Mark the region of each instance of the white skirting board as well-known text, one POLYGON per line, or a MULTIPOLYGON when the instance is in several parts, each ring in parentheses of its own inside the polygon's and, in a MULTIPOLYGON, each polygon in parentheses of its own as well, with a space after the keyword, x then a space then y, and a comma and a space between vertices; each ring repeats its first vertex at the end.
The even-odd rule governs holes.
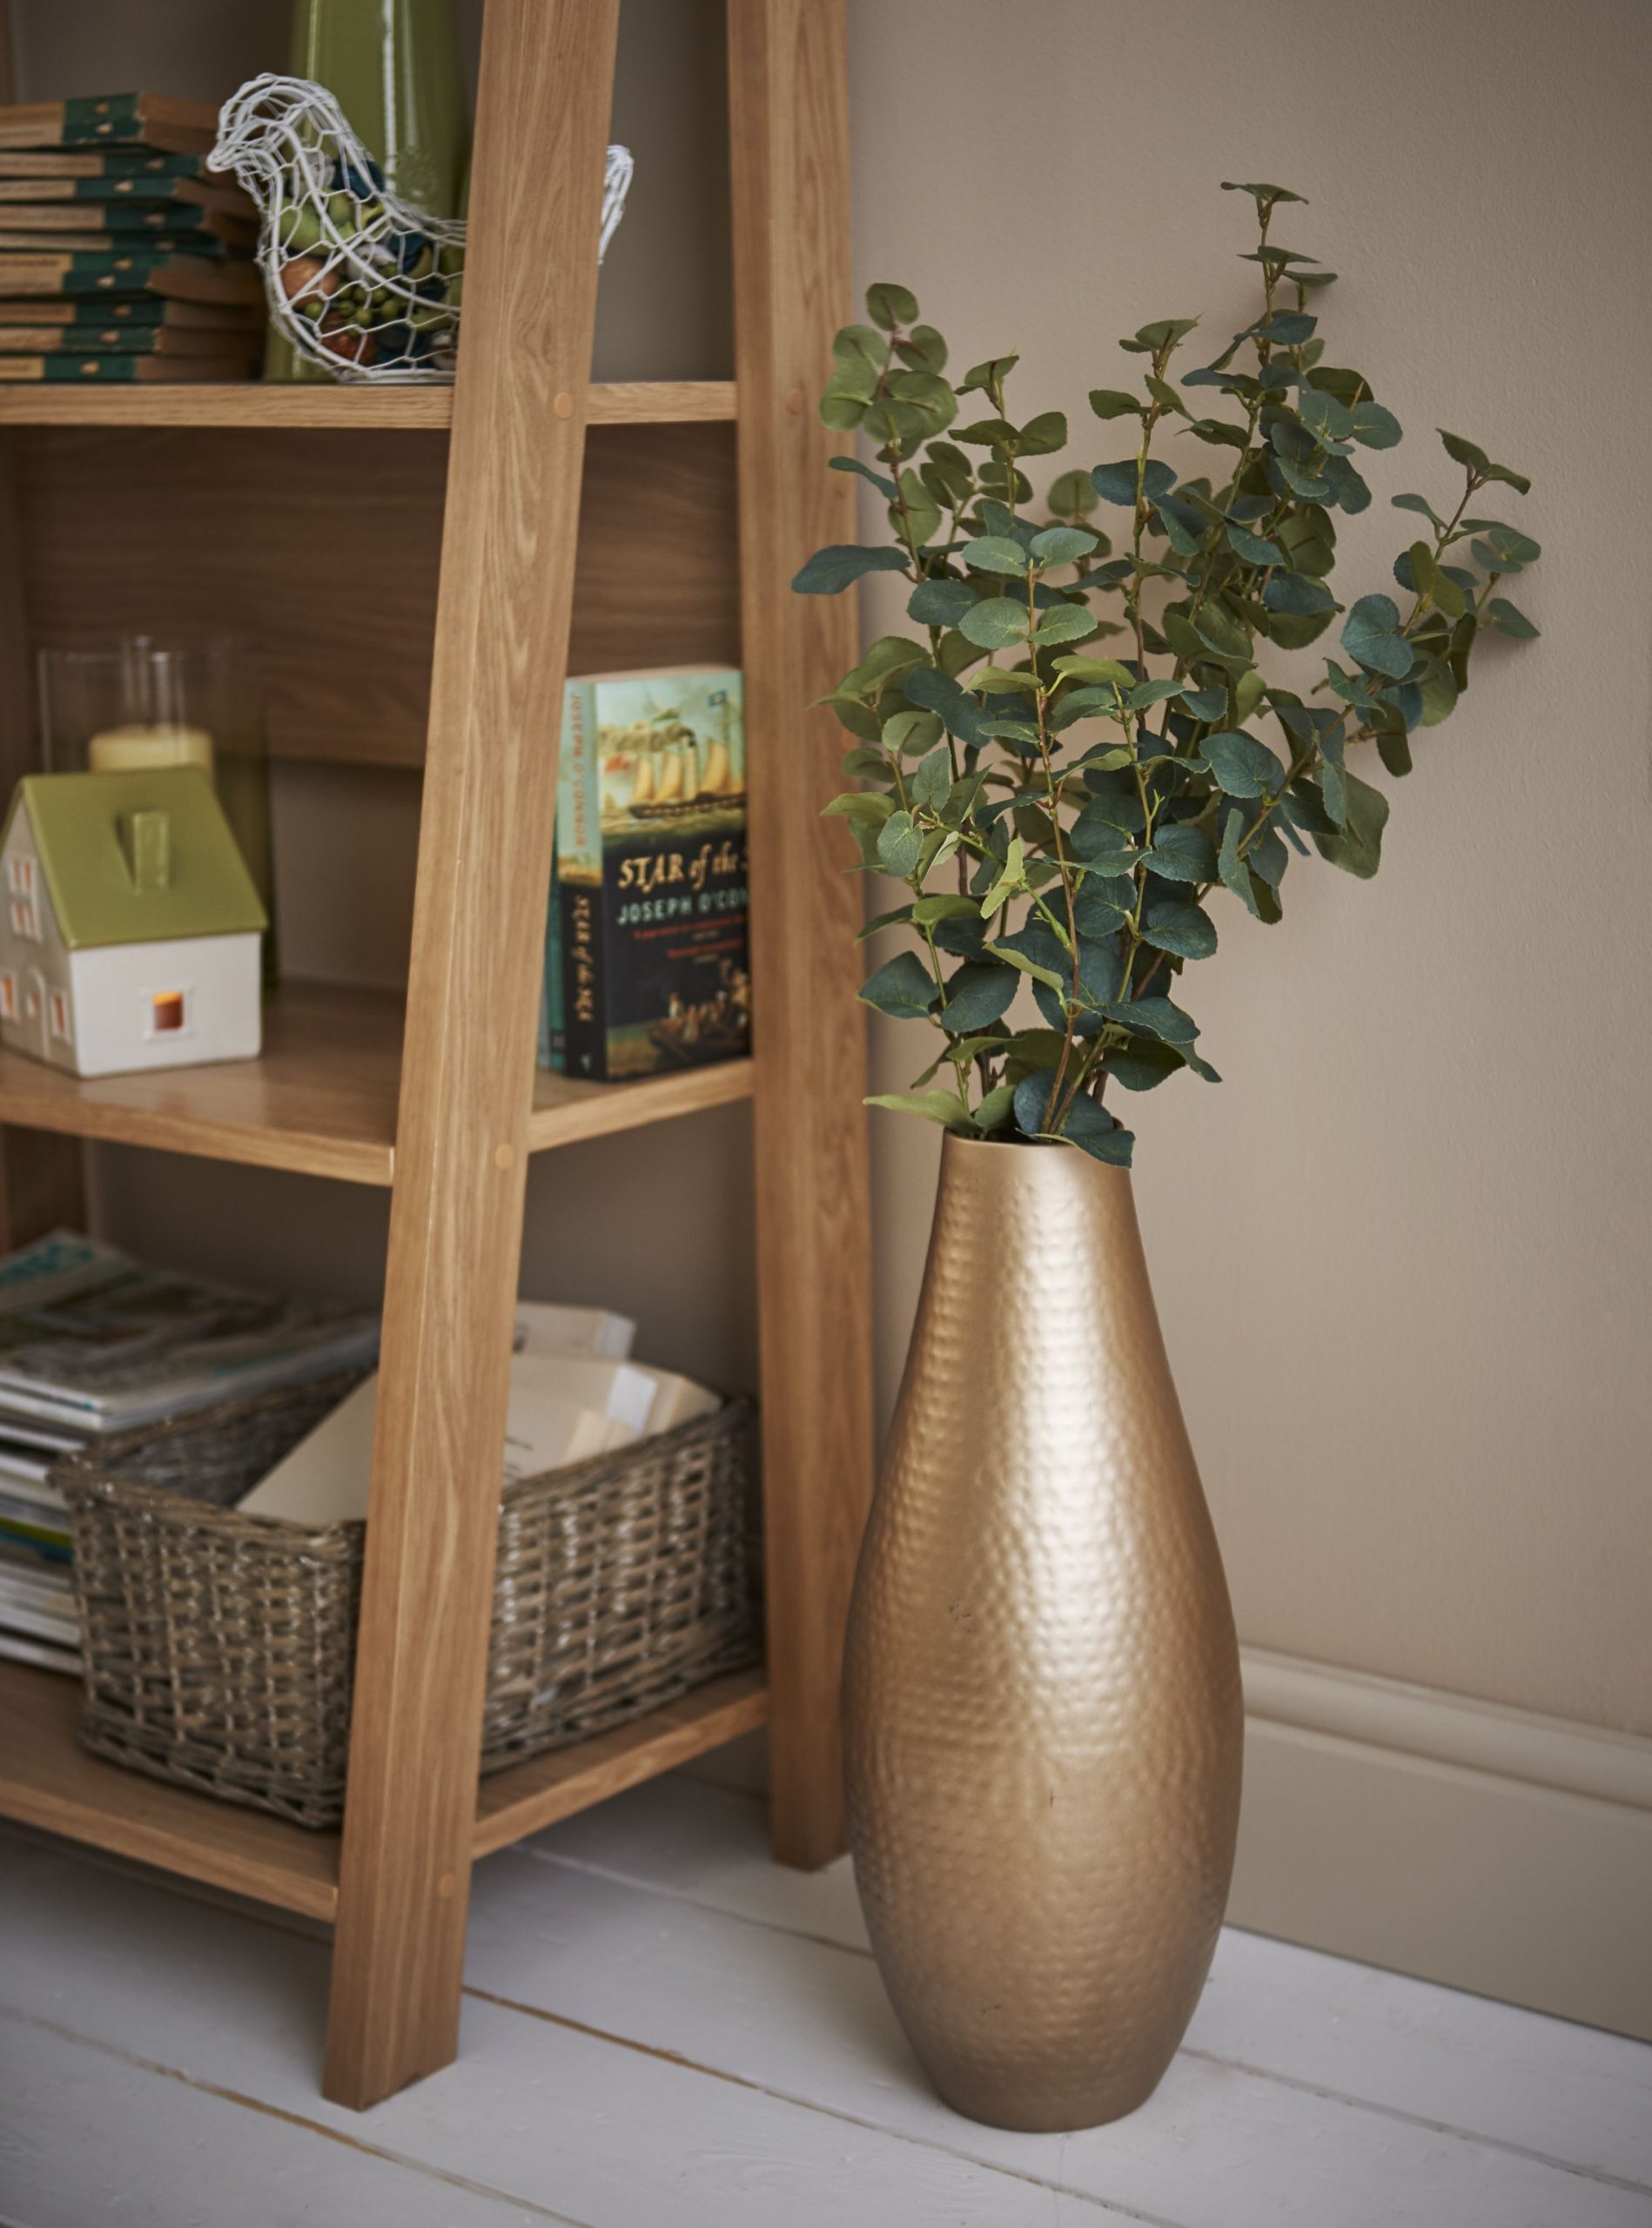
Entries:
POLYGON ((1247 1726, 1242 1827, 1229 1918, 1237 1926, 1652 2041, 1652 1741, 1257 1650, 1244 1650, 1247 1726))
MULTIPOLYGON (((1652 1741, 1253 1648, 1244 1649, 1247 1732, 1239 1848, 1228 1920, 1240 1928, 1652 2041, 1652 1741)), ((695 1775, 757 1791, 763 1784, 762 1735, 753 1735, 692 1766, 695 1775)))

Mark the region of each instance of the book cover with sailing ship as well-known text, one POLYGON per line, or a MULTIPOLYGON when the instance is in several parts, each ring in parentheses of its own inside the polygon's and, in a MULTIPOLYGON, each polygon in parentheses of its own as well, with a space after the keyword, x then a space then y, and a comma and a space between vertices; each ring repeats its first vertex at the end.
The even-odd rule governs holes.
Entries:
POLYGON ((559 783, 557 895, 561 928, 563 1065, 570 1076, 615 1081, 742 1057, 749 1050, 744 723, 740 673, 687 668, 571 680, 567 686, 559 783))

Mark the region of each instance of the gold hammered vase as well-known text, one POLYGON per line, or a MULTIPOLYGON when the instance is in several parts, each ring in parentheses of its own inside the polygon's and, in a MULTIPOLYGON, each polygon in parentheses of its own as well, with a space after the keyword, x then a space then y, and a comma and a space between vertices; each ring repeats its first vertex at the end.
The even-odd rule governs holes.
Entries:
POLYGON ((1240 1794, 1242 1708, 1237 1642, 1219 1554, 1167 1365, 1139 1238, 1130 1177, 1070 1147, 973 1143, 948 1134, 917 1324, 850 1613, 844 1694, 850 1840, 873 1946, 900 2022, 943 2099, 969 2117, 1013 2129, 1067 2131, 1116 2119, 1149 2097, 1180 2042, 1209 1968, 1229 1888, 1240 1794))

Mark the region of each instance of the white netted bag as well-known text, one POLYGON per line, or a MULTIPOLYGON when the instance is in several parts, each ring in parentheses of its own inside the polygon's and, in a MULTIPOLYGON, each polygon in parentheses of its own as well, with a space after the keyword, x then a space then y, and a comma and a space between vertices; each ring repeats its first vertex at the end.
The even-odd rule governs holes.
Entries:
MULTIPOLYGON (((316 82, 265 73, 246 83, 224 104, 208 168, 232 173, 258 204, 262 218, 258 256, 275 323, 304 357, 342 380, 451 382, 462 305, 465 223, 430 216, 386 190, 381 170, 348 124, 334 97, 316 82)), ((623 211, 635 164, 628 150, 616 145, 608 150, 598 258, 601 262, 623 211)))

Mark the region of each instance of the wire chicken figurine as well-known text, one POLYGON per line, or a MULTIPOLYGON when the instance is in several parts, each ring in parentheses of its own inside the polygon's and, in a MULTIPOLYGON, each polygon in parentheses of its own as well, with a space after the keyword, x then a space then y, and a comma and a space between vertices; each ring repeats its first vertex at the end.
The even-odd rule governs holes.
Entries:
MULTIPOLYGON (((259 205, 262 218, 258 257, 276 324, 305 358, 344 381, 446 382, 453 379, 462 299, 466 224, 429 215, 386 190, 381 171, 350 126, 332 94, 312 81, 265 73, 247 82, 224 104, 208 168, 232 173, 259 205)), ((608 150, 598 258, 600 264, 621 217, 635 165, 629 151, 615 144, 608 150)))

